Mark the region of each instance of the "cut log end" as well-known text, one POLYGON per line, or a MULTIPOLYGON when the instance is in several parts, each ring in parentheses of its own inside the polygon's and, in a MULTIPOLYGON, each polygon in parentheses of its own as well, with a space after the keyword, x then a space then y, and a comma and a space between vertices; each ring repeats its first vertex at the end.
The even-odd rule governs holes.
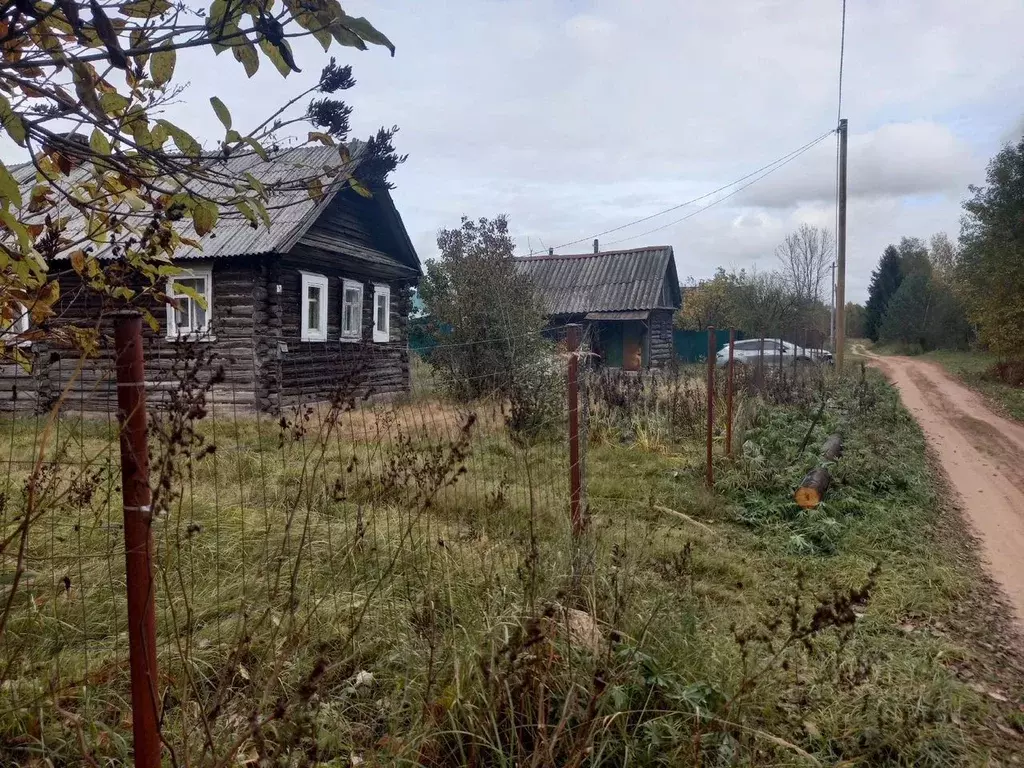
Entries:
POLYGON ((796 502, 800 507, 805 509, 814 508, 818 506, 822 500, 821 495, 817 489, 808 487, 801 487, 796 490, 795 497, 796 502))
POLYGON ((830 476, 824 468, 818 468, 812 470, 806 475, 795 493, 795 501, 801 508, 808 509, 817 507, 822 501, 830 483, 830 476))

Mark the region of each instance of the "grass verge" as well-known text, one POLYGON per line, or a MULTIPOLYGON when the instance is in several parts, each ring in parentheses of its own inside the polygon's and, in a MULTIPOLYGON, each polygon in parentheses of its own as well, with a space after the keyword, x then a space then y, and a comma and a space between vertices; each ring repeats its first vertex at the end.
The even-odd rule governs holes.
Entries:
MULTIPOLYGON (((1006 629, 927 459, 922 435, 888 384, 870 370, 862 380, 771 385, 766 399, 746 398, 739 456, 718 459, 716 491, 704 489, 699 425, 700 383, 605 384, 594 407, 586 466, 591 527, 581 549, 572 542, 568 526, 564 423, 551 424, 535 440, 509 437, 498 405, 478 404, 473 414, 433 399, 326 414, 311 408, 277 424, 250 418, 207 419, 155 440, 155 468, 172 451, 163 515, 158 523, 160 702, 166 744, 180 764, 275 764, 297 759, 332 765, 614 765, 975 764, 1010 756, 1019 745, 1020 676, 997 638, 1006 629), (847 447, 825 505, 805 513, 792 503, 792 490, 831 431, 843 433, 847 447)), ((7 762, 118 762, 129 757, 124 588, 114 434, 106 424, 68 419, 54 437, 39 481, 28 483, 40 423, 24 419, 5 425, 4 535, 18 532, 29 493, 49 502, 27 541, 27 571, 2 637, 0 749, 7 762)), ((5 577, 15 572, 11 549, 5 549, 0 566, 5 577)))

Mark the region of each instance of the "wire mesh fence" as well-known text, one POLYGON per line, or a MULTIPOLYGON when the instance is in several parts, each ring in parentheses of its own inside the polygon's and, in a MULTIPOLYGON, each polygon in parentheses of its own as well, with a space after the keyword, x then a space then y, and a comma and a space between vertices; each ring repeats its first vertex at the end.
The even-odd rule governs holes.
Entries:
MULTIPOLYGON (((198 343, 172 344, 148 335, 144 340, 150 502, 132 510, 124 492, 119 424, 129 415, 118 411, 117 349, 104 349, 98 358, 53 357, 50 371, 61 392, 52 408, 8 413, 3 422, 5 476, 0 495, 0 572, 4 585, 0 625, 0 760, 16 763, 38 758, 66 764, 127 760, 138 748, 141 706, 152 711, 159 751, 170 764, 254 764, 302 754, 323 761, 373 747, 415 763, 423 749, 401 735, 437 717, 434 709, 471 670, 460 667, 468 657, 493 658, 531 616, 615 584, 618 551, 612 543, 596 544, 572 519, 572 479, 579 476, 581 520, 596 512, 613 528, 618 515, 646 504, 640 476, 618 488, 605 477, 593 494, 588 487, 588 452, 603 445, 634 441, 648 448, 706 435, 709 392, 703 366, 678 366, 634 373, 595 368, 585 348, 554 347, 539 369, 535 359, 504 373, 504 379, 541 381, 523 397, 480 386, 471 402, 462 398, 467 382, 386 345, 326 345, 290 338, 279 342, 280 357, 302 358, 303 366, 259 363, 253 348, 223 356, 198 343), (143 507, 152 535, 152 589, 156 633, 142 644, 155 643, 156 669, 133 692, 130 647, 144 627, 130 610, 125 521, 143 507), (571 361, 578 361, 579 472, 571 462, 571 361), (260 381, 265 376, 280 376, 280 399, 268 413, 260 381)), ((794 386, 781 363, 771 375, 736 365, 734 388, 794 386)), ((728 376, 716 378, 715 456, 721 456, 728 376)), ((453 734, 446 749, 465 758, 465 745, 453 734)))
MULTIPOLYGON (((329 387, 309 385, 325 378, 306 371, 273 415, 253 408, 255 379, 238 359, 224 359, 194 344, 175 346, 147 337, 145 347, 152 527, 157 668, 147 692, 167 758, 178 764, 225 764, 310 749, 324 723, 335 725, 350 707, 352 724, 397 720, 430 695, 433 675, 453 652, 438 641, 463 626, 478 628, 465 643, 520 610, 571 570, 567 412, 565 386, 539 418, 517 425, 511 404, 496 396, 461 404, 445 395, 455 384, 414 361, 412 392, 379 397, 373 381, 394 357, 368 344, 329 361, 323 346, 288 338, 287 349, 331 368, 329 387), (362 695, 376 676, 404 683, 404 692, 387 712, 362 695), (455 592, 466 616, 443 611, 438 595, 455 592), (540 528, 565 534, 545 537, 547 552, 531 532, 540 528)), ((57 361, 63 396, 48 412, 10 414, 5 420, 0 562, 5 601, 0 619, 0 724, 5 762, 39 755, 60 761, 126 759, 131 752, 131 729, 140 716, 130 682, 128 582, 137 575, 127 571, 114 350, 97 359, 57 361)))

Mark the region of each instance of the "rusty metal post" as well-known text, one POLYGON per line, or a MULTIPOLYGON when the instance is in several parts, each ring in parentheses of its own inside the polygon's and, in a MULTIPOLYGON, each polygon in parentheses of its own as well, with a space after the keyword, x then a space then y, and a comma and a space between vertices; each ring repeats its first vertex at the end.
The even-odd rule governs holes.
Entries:
POLYGON ((734 391, 734 360, 735 328, 731 327, 729 331, 729 347, 727 377, 727 411, 726 434, 726 450, 727 456, 731 458, 732 454, 733 403, 734 391))
POLYGON ((567 344, 569 353, 568 368, 569 426, 570 472, 570 514, 573 536, 577 537, 583 533, 585 526, 582 509, 582 469, 580 460, 579 393, 578 371, 580 340, 580 325, 570 323, 567 327, 567 344))
POLYGON ((716 341, 716 334, 714 326, 708 326, 707 387, 707 428, 706 451, 706 480, 708 487, 713 487, 714 483, 713 468, 713 435, 714 421, 715 387, 716 341))
POLYGON ((121 462, 126 570, 127 609, 134 751, 134 765, 138 768, 158 768, 161 764, 161 745, 158 721, 158 686, 156 644, 155 586, 152 560, 153 542, 151 528, 152 515, 147 436, 147 420, 141 314, 134 312, 119 313, 115 320, 116 375, 121 462))

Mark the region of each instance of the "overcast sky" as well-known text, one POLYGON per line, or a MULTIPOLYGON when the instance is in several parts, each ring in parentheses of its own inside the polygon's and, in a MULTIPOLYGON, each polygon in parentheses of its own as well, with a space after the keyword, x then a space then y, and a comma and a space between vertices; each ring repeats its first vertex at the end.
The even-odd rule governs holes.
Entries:
MULTIPOLYGON (((459 218, 508 214, 521 254, 584 238, 588 239, 561 252, 589 251, 593 235, 716 189, 799 147, 834 127, 836 119, 841 0, 592 0, 457 0, 423 3, 347 0, 347 12, 368 17, 398 46, 393 59, 384 48, 331 50, 352 66, 358 85, 344 96, 355 107, 353 136, 364 137, 381 125, 400 125, 397 146, 410 157, 394 176, 396 202, 422 259, 436 254, 435 231, 458 224, 459 218)), ((1022 0, 851 0, 848 7, 843 110, 850 123, 849 298, 863 301, 870 272, 885 245, 907 235, 926 238, 942 229, 955 238, 967 184, 983 182, 986 161, 1004 143, 1020 136, 1024 114, 1024 61, 1019 42, 1024 20, 1022 0)), ((832 136, 773 175, 687 220, 644 235, 697 209, 695 205, 601 238, 604 245, 629 236, 619 247, 672 244, 681 276, 707 277, 719 266, 773 268, 775 245, 800 223, 835 226, 835 140, 832 136)), ((282 80, 266 61, 251 81, 228 54, 180 53, 178 77, 192 81, 184 101, 168 114, 211 144, 223 133, 207 102, 216 93, 230 106, 238 129, 258 123, 271 107, 315 80, 327 56, 310 40, 295 47, 302 73, 282 80)))

